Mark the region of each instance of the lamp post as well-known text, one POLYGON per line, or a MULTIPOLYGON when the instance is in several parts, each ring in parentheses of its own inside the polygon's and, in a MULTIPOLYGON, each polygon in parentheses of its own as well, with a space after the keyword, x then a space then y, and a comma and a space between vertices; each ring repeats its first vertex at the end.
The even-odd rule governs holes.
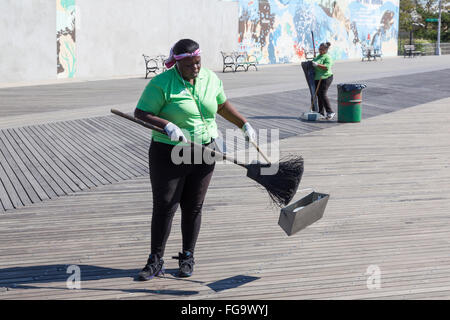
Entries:
POLYGON ((441 55, 440 41, 441 33, 441 0, 439 0, 439 10, 438 27, 438 32, 437 37, 436 50, 435 54, 437 55, 441 55))

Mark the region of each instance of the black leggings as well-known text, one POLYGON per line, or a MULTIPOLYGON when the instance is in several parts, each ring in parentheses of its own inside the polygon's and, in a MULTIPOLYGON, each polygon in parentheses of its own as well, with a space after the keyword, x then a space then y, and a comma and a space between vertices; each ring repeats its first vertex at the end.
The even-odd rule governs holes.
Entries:
MULTIPOLYGON (((203 162, 200 164, 187 164, 183 163, 179 164, 173 164, 171 157, 171 153, 174 146, 168 144, 152 141, 149 151, 149 161, 150 177, 153 195, 153 208, 151 228, 151 253, 163 256, 167 240, 170 234, 173 217, 178 207, 181 206, 181 227, 182 233, 183 251, 190 251, 193 253, 200 229, 201 221, 201 213, 204 200, 214 169, 215 163, 210 164, 203 162)), ((210 144, 209 148, 215 144, 210 144)))
MULTIPOLYGON (((330 104, 329 100, 327 96, 327 92, 333 80, 333 76, 332 74, 329 78, 323 79, 322 80, 320 84, 319 88, 317 92, 317 96, 319 109, 319 113, 320 113, 325 116, 324 110, 324 108, 327 113, 332 113, 333 111, 330 105, 330 104)), ((319 80, 315 80, 316 89, 319 83, 319 80)))

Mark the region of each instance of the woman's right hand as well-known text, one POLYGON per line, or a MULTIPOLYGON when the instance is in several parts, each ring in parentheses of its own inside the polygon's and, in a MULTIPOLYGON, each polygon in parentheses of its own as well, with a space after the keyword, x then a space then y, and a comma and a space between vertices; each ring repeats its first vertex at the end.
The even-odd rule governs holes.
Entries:
POLYGON ((187 140, 180 128, 176 125, 170 122, 164 127, 164 130, 167 134, 170 137, 171 141, 180 141, 187 142, 187 140))

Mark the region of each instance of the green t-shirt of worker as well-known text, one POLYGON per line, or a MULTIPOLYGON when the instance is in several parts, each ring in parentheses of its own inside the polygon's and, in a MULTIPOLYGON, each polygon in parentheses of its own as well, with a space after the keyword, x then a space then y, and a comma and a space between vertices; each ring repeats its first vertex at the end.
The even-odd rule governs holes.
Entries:
MULTIPOLYGON (((173 123, 181 129, 188 140, 203 144, 209 143, 212 138, 217 138, 218 134, 216 121, 216 116, 218 105, 223 104, 227 99, 224 92, 222 82, 213 71, 202 67, 193 85, 183 79, 175 67, 163 73, 158 75, 151 80, 146 87, 136 107, 143 111, 148 112, 173 123)), ((175 141, 171 141, 167 135, 153 131, 153 140, 160 142, 175 145, 180 142, 175 141)))
POLYGON ((328 78, 333 75, 331 68, 333 64, 333 61, 330 55, 326 54, 322 54, 324 55, 319 55, 313 59, 313 61, 319 64, 325 65, 328 69, 326 70, 320 69, 322 68, 316 67, 314 68, 315 72, 315 80, 324 79, 328 78))

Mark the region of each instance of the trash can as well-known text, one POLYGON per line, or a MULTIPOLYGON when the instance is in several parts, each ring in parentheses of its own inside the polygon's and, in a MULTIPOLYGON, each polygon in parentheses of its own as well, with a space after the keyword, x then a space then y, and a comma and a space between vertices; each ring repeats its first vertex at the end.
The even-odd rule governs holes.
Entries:
POLYGON ((366 88, 366 84, 337 84, 338 92, 338 122, 361 122, 361 111, 362 93, 362 89, 366 88))

